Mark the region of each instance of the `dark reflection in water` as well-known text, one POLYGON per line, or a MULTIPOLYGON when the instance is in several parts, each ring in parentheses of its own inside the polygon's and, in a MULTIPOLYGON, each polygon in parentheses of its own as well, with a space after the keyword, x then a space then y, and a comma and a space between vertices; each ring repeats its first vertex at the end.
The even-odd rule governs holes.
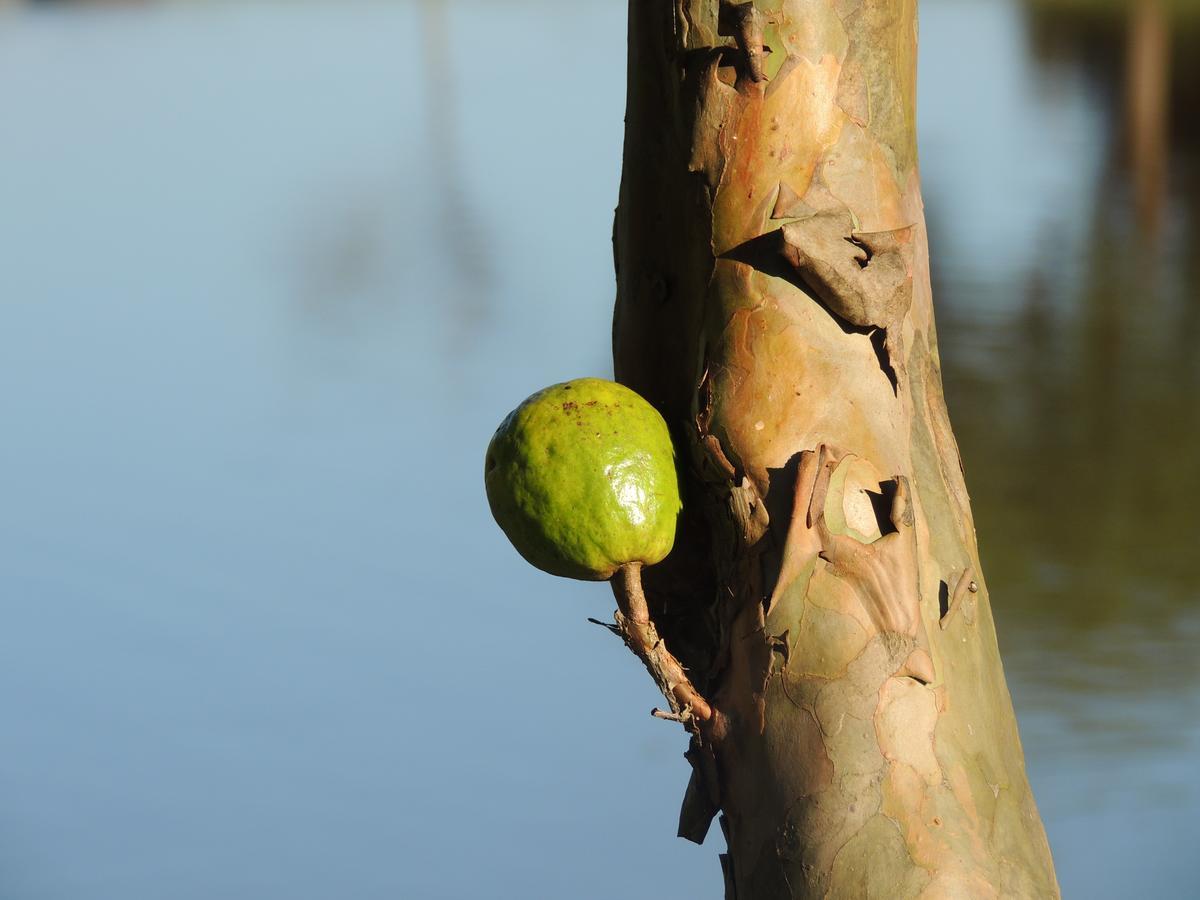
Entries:
MULTIPOLYGON (((1200 307, 1196 262, 1200 245, 1195 226, 1196 146, 1166 123, 1171 106, 1158 107, 1170 146, 1169 167, 1158 163, 1155 151, 1136 150, 1141 133, 1129 137, 1126 123, 1146 118, 1128 107, 1142 95, 1128 71, 1143 63, 1124 31, 1130 19, 1039 15, 1035 9, 1029 20, 1035 64, 1050 71, 1075 67, 1087 73, 1106 136, 1089 204, 1076 222, 1030 220, 1041 236, 1036 255, 1011 270, 1008 282, 982 287, 1004 293, 1007 314, 999 322, 974 322, 952 274, 937 284, 948 395, 967 465, 991 579, 1009 646, 1033 641, 1045 650, 1105 667, 1113 682, 1128 682, 1131 691, 1151 677, 1159 688, 1195 695, 1200 658, 1172 638, 1196 616, 1200 590, 1195 561, 1200 483, 1200 366, 1196 352, 1200 307), (958 351, 973 342, 958 333, 988 327, 995 351, 980 361, 958 351), (1090 638, 1114 626, 1142 635, 1131 642, 1115 632, 1110 646, 1090 638), (1082 231, 1082 258, 1063 259, 1072 243, 1062 229, 1082 231)), ((953 221, 953 210, 932 195, 933 222, 953 221)), ((1176 55, 1193 61, 1200 43, 1177 48, 1176 55)), ((1172 71, 1190 85, 1187 68, 1177 64, 1172 71)), ((1181 717, 1176 728, 1194 730, 1194 723, 1181 717)), ((1147 23, 1140 11, 1131 20, 1141 28, 1147 23)), ((1162 19, 1148 27, 1166 30, 1162 19)))
POLYGON ((293 250, 299 276, 296 293, 299 309, 321 329, 340 334, 370 328, 401 300, 397 287, 410 279, 410 273, 393 264, 422 252, 412 244, 414 235, 434 244, 453 262, 445 267, 436 295, 411 300, 447 306, 440 314, 451 326, 444 348, 448 353, 465 352, 489 317, 487 302, 495 273, 480 212, 470 198, 460 130, 460 77, 453 61, 448 5, 442 0, 417 0, 416 59, 420 76, 411 89, 395 93, 396 109, 379 111, 404 123, 424 144, 415 156, 397 157, 393 170, 370 177, 350 176, 325 191, 302 218, 293 250))
POLYGON ((483 324, 487 313, 485 288, 493 276, 494 264, 489 260, 485 235, 478 211, 472 208, 460 153, 462 145, 457 126, 458 110, 457 95, 463 88, 453 61, 455 53, 447 4, 442 0, 421 0, 421 64, 425 74, 424 90, 429 146, 428 161, 438 197, 436 216, 440 244, 454 254, 455 263, 450 274, 452 281, 451 293, 456 309, 454 317, 464 330, 463 338, 483 324))
POLYGON ((1023 10, 1032 74, 1044 88, 1045 128, 1026 149, 1030 159, 1053 150, 1056 130, 1071 128, 1070 82, 1081 79, 1079 97, 1094 118, 1074 157, 1057 159, 1065 178, 1088 178, 1078 205, 1031 204, 1024 218, 1037 241, 1026 254, 1009 257, 1003 279, 978 278, 968 262, 937 255, 943 231, 956 227, 955 197, 928 192, 947 397, 964 458, 1008 673, 1067 896, 1188 896, 1200 886, 1200 868, 1177 834, 1194 834, 1200 801, 1200 575, 1196 562, 1200 542, 1200 305, 1200 159, 1195 112, 1200 101, 1200 40, 1195 17, 1147 0, 1129 5, 1029 3, 1023 10), (1140 843, 1158 844, 1153 889, 1130 875, 1130 855, 1140 843), (1089 842, 1114 851, 1076 862, 1072 854, 1089 842))
MULTIPOLYGON (((718 848, 671 841, 684 774, 680 736, 639 714, 656 700, 642 672, 583 620, 610 609, 604 592, 529 572, 491 524, 479 484, 482 449, 502 412, 535 388, 566 377, 607 374, 612 278, 609 236, 620 165, 624 8, 609 2, 204 4, 0 13, 0 117, 11 129, 0 149, 0 246, 17 249, 0 269, 0 402, 7 438, 1 447, 0 592, 7 641, 0 656, 0 700, 12 727, 0 753, 0 897, 48 897, 197 897, 716 896, 718 848)), ((1055 0, 922 0, 921 144, 945 380, 1028 759, 1067 897, 1194 897, 1200 878, 1193 846, 1200 801, 1200 601, 1197 571, 1200 483, 1200 19, 1186 2, 1055 0)))

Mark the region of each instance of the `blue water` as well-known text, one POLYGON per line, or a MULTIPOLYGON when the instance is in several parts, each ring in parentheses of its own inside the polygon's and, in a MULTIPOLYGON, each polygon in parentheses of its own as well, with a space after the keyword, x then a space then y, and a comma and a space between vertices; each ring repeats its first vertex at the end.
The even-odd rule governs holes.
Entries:
MULTIPOLYGON (((613 606, 605 587, 553 579, 524 565, 491 522, 481 488, 482 451, 501 415, 534 389, 568 377, 610 374, 611 216, 618 184, 623 110, 624 12, 618 3, 326 3, 11 9, 0 16, 0 249, 0 710, 0 897, 27 900, 93 898, 720 897, 719 836, 700 848, 672 837, 687 772, 681 731, 646 715, 658 696, 626 649, 587 620, 613 606)), ((1193 848, 1199 811, 1195 586, 1145 584, 1145 596, 1170 594, 1165 626, 1148 633, 1119 618, 1046 651, 1053 629, 1024 607, 1006 614, 989 571, 1034 784, 1069 897, 1187 896, 1200 882, 1193 848), (1138 678, 1106 674, 1105 650, 1118 635, 1146 667, 1138 678), (1182 677, 1145 677, 1164 658, 1181 659, 1182 677)), ((1090 202, 1106 126, 1086 83, 1066 79, 1047 97, 1028 54, 1018 9, 1002 2, 957 5, 941 0, 923 11, 922 133, 925 179, 942 279, 948 379, 961 372, 960 410, 988 367, 969 364, 1006 349, 1011 275, 1039 251, 1030 221, 1075 221, 1090 202), (956 126, 957 116, 983 102, 994 112, 996 141, 956 126), (965 64, 988 77, 953 76, 965 64)), ((972 415, 956 413, 971 478, 972 415)), ((1001 518, 983 543, 1021 540, 1001 518)), ((1064 248, 1084 247, 1088 235, 1065 228, 1064 248)))

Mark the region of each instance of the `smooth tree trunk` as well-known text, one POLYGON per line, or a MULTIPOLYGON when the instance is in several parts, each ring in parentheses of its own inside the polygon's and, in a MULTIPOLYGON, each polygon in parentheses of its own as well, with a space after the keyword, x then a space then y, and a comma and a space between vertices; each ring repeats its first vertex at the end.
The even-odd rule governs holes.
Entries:
MULTIPOLYGON (((779 0, 737 4, 700 0, 631 0, 624 170, 613 239, 619 280, 613 340, 617 378, 649 398, 667 418, 680 449, 685 508, 673 556, 643 574, 650 618, 707 705, 672 705, 692 732, 692 776, 681 814, 680 834, 702 841, 715 815, 726 833, 726 896, 739 898, 1057 897, 1050 852, 1029 785, 1000 658, 960 460, 942 394, 915 140, 916 0, 779 0)), ((659 684, 676 698, 691 696, 659 669, 659 684)))

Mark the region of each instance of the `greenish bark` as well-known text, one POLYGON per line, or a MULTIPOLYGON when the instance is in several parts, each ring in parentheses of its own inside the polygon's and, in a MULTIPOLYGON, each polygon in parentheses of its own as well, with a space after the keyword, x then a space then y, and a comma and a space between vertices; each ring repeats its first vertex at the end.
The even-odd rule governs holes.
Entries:
POLYGON ((700 840, 718 811, 727 837, 726 894, 739 900, 822 897, 1057 897, 1050 853, 1027 780, 1015 720, 1003 675, 959 457, 942 396, 915 142, 916 0, 763 0, 738 5, 705 0, 631 2, 625 158, 614 240, 619 281, 613 344, 617 377, 659 407, 683 450, 685 509, 675 552, 644 575, 652 622, 712 708, 691 717, 693 775, 681 817, 681 835, 700 840))

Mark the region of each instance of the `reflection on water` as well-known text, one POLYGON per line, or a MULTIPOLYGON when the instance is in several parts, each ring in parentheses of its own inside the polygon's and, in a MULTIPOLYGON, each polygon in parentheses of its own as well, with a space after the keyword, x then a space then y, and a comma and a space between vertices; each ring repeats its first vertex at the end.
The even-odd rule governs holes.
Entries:
MULTIPOLYGON (((638 668, 584 623, 612 603, 596 586, 561 583, 526 570, 490 522, 480 487, 481 452, 501 412, 543 383, 607 371, 612 282, 609 231, 620 162, 624 11, 610 3, 473 5, 422 0, 402 4, 206 5, 5 14, 0 32, 0 113, 11 132, 0 148, 0 246, 20 249, 0 271, 0 407, 8 432, 0 456, 0 606, 6 619, 0 695, 13 728, 0 755, 0 894, 17 897, 158 896, 166 882, 188 897, 469 896, 716 896, 718 851, 671 840, 684 771, 679 735, 640 715, 655 699, 638 668)), ((1078 0, 925 0, 922 17, 921 139, 945 380, 1032 775, 1068 897, 1188 896, 1200 881, 1190 842, 1200 805, 1200 589, 1194 563, 1200 482, 1200 128, 1200 39, 1186 5, 1139 0, 1127 12, 1078 0)))
POLYGON ((424 80, 425 103, 429 141, 429 170, 435 181, 438 202, 437 226, 440 245, 454 253, 455 264, 450 273, 453 283, 452 297, 457 308, 453 318, 465 329, 478 328, 487 311, 483 303, 492 268, 478 211, 472 208, 460 156, 462 143, 456 124, 458 114, 457 93, 462 90, 457 69, 451 62, 454 52, 447 4, 442 0, 421 0, 421 63, 427 76, 424 80))
POLYGON ((1005 255, 1003 277, 980 277, 968 261, 946 257, 940 231, 957 228, 956 193, 969 185, 940 183, 935 159, 924 157, 948 402, 963 453, 1005 658, 1030 763, 1067 896, 1186 896, 1200 886, 1200 866, 1187 849, 1200 805, 1200 661, 1200 581, 1194 564, 1200 484, 1200 367, 1195 349, 1200 333, 1199 155, 1192 115, 1199 79, 1196 32, 1171 32, 1175 17, 1153 0, 1098 14, 1030 0, 1019 35, 1029 49, 1027 78, 1039 88, 1025 95, 1023 115, 1040 121, 1018 162, 1001 165, 1000 173, 1026 205, 993 208, 996 219, 1017 218, 1034 238, 1005 255), (1050 153, 1059 173, 1035 189, 1020 190, 1050 153), (1151 884, 1138 882, 1146 870, 1129 863, 1145 852, 1153 857, 1151 884), (1072 137, 1071 123, 1088 123, 1072 137))
MULTIPOLYGON (((1200 585, 1191 559, 1200 489, 1200 402, 1200 369, 1194 349, 1200 334, 1200 287, 1196 267, 1196 146, 1166 129, 1164 65, 1146 75, 1143 42, 1162 43, 1163 17, 1146 18, 1141 1, 1131 17, 1134 27, 1156 33, 1125 40, 1123 17, 1087 23, 1075 57, 1071 55, 1071 20, 1031 18, 1033 48, 1055 47, 1045 60, 1035 55, 1032 63, 1055 71, 1074 63, 1105 90, 1089 95, 1104 124, 1092 151, 1100 158, 1085 207, 1074 209, 1029 209, 1028 227, 1040 235, 1040 245, 1029 258, 1013 260, 1005 283, 967 285, 948 274, 939 290, 948 391, 973 490, 991 578, 1011 646, 1032 642, 1045 654, 1077 656, 1083 666, 1101 666, 1116 683, 1142 684, 1160 672, 1158 687, 1195 700, 1200 666, 1176 638, 1194 633, 1200 585), (1171 138, 1171 191, 1165 189, 1168 168, 1156 159, 1168 148, 1150 149, 1124 139, 1128 121, 1146 121, 1147 111, 1130 109, 1141 102, 1150 105, 1151 128, 1171 138), (964 298, 979 289, 1004 295, 1005 315, 982 323, 973 320, 964 298), (982 328, 988 330, 991 353, 959 352, 975 342, 957 335, 982 328), (1069 261, 1063 255, 1077 246, 1083 254, 1069 261), (1104 35, 1111 55, 1096 50, 1104 35), (1112 628, 1111 642, 1095 636, 1112 628), (1108 68, 1093 72, 1102 57, 1108 68), (1150 87, 1133 86, 1146 77, 1150 87)), ((1181 716, 1159 736, 1169 741, 1193 728, 1191 717, 1181 716)), ((935 220, 953 220, 953 209, 934 193, 935 220)))

